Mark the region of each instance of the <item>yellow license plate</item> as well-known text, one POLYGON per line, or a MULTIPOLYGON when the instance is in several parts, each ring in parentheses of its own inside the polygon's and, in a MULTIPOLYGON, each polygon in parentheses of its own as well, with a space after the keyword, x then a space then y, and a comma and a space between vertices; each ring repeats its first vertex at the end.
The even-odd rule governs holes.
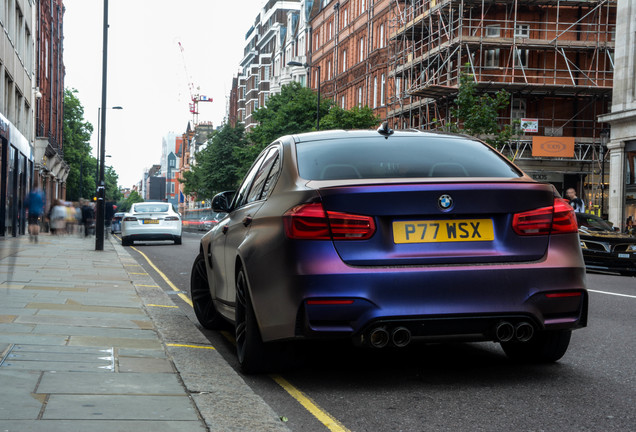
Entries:
POLYGON ((142 222, 145 224, 159 224, 159 220, 150 219, 146 219, 142 222))
POLYGON ((407 221, 397 221, 393 222, 393 231, 394 243, 398 244, 409 243, 457 242, 482 241, 494 241, 494 235, 493 224, 491 219, 457 219, 455 220, 429 220, 407 221))

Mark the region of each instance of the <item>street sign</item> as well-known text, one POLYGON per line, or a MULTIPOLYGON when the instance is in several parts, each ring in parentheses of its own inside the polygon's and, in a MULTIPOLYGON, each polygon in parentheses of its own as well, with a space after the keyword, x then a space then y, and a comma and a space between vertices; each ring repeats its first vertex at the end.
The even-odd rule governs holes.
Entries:
POLYGON ((521 118, 520 121, 520 126, 522 130, 526 133, 537 133, 538 131, 538 119, 534 118, 521 118))

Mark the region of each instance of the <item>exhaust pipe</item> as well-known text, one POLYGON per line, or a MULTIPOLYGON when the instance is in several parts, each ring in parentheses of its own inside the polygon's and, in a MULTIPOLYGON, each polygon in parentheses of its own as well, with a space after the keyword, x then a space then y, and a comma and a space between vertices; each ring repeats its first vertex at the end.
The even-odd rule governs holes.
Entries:
POLYGON ((513 325, 509 322, 505 321, 501 321, 496 325, 495 329, 495 333, 496 339, 500 342, 507 342, 511 340, 515 335, 515 329, 513 325))
POLYGON ((393 330, 391 335, 392 343, 397 347, 405 347, 410 343, 411 339, 411 333, 408 328, 402 327, 398 327, 393 330))
POLYGON ((369 342, 372 347, 377 348, 384 348, 389 342, 390 337, 388 331, 383 327, 377 327, 370 332, 369 337, 369 342))
POLYGON ((533 336, 534 332, 534 328, 530 323, 526 322, 521 322, 516 326, 515 331, 515 336, 518 341, 522 342, 526 342, 530 340, 533 336))

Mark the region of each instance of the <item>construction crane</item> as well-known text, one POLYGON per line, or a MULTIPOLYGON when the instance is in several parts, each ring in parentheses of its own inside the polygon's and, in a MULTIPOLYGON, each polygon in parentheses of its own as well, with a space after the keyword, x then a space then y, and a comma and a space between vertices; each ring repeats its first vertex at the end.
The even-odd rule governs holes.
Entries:
POLYGON ((182 57, 184 69, 188 83, 188 88, 190 95, 189 111, 193 117, 193 125, 198 124, 198 113, 199 115, 198 106, 199 102, 211 102, 214 100, 210 97, 208 97, 199 93, 199 87, 195 87, 190 76, 188 72, 187 65, 184 48, 180 41, 178 41, 178 44, 182 57))

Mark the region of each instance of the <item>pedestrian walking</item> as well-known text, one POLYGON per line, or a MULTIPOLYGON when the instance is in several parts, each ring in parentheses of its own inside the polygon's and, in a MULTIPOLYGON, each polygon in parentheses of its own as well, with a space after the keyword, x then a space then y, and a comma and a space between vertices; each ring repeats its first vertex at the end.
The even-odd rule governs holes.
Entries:
POLYGON ((63 204, 61 200, 57 199, 54 203, 50 216, 50 223, 52 232, 56 235, 60 235, 64 234, 66 226, 66 208, 63 204))
POLYGON ((87 237, 89 236, 92 226, 94 222, 94 213, 92 208, 88 200, 83 200, 82 211, 82 223, 84 227, 84 236, 87 237))
POLYGON ((39 187, 37 179, 34 182, 33 188, 27 197, 26 204, 26 208, 28 212, 28 222, 29 240, 33 242, 38 242, 38 237, 40 229, 40 219, 42 216, 44 208, 44 193, 39 187))
POLYGON ((583 200, 577 196, 576 192, 574 188, 568 188, 566 191, 566 196, 575 212, 579 212, 581 213, 585 212, 585 205, 583 200))

